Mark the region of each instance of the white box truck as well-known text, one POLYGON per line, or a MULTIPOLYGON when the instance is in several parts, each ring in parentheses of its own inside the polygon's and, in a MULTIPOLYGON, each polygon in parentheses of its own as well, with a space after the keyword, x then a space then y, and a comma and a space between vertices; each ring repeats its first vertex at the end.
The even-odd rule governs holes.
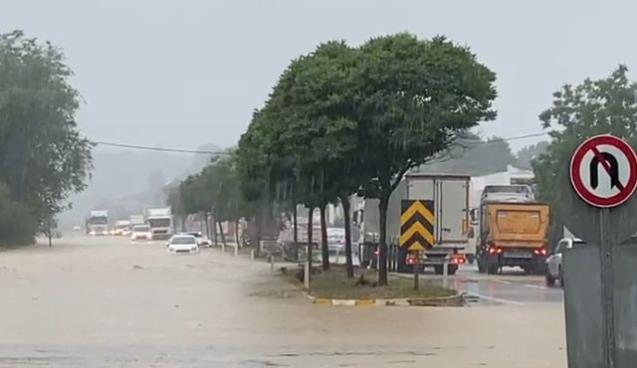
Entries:
POLYGON ((150 226, 153 240, 169 239, 172 235, 173 223, 172 213, 170 207, 162 207, 160 208, 147 208, 145 212, 146 223, 150 226))
MULTIPOLYGON (((401 206, 401 201, 405 199, 417 200, 433 200, 435 221, 433 225, 434 246, 430 249, 425 251, 421 263, 423 267, 433 267, 436 273, 442 274, 447 262, 449 274, 454 274, 458 270, 458 265, 465 262, 464 251, 468 243, 470 234, 469 191, 470 176, 454 174, 419 174, 415 173, 406 175, 389 198, 387 218, 387 236, 389 269, 401 272, 412 272, 412 266, 408 264, 407 250, 399 246, 401 206)), ((353 200, 355 228, 359 232, 353 237, 357 240, 361 265, 375 266, 378 259, 379 225, 379 199, 363 199, 359 197, 353 200)))
POLYGON ((86 220, 86 233, 90 235, 109 235, 109 229, 108 210, 91 210, 86 220))

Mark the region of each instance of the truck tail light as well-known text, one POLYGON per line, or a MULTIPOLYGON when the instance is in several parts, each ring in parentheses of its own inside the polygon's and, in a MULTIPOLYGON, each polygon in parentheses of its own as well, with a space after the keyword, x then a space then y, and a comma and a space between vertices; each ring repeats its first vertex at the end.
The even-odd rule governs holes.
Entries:
POLYGON ((496 254, 497 250, 498 249, 494 246, 491 246, 489 249, 489 254, 496 254))
POLYGON ((547 255, 547 249, 545 248, 541 248, 539 249, 535 249, 534 252, 535 255, 540 255, 544 256, 547 255))
POLYGON ((454 254, 451 259, 451 263, 454 264, 464 264, 465 262, 465 257, 462 255, 454 254))

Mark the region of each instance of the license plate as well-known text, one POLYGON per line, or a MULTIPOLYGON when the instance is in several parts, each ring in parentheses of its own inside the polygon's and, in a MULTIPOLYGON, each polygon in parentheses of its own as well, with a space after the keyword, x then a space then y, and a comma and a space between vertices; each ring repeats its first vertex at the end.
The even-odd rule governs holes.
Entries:
POLYGON ((532 258, 532 254, 531 252, 519 251, 512 251, 508 252, 504 252, 503 254, 504 258, 532 258))

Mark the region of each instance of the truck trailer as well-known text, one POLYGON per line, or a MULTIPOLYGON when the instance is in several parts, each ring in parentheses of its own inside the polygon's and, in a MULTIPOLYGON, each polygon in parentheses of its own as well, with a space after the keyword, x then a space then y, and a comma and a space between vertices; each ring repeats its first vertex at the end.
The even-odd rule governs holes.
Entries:
MULTIPOLYGON (((432 267, 437 274, 444 273, 444 265, 448 263, 448 274, 455 274, 459 265, 465 261, 464 251, 470 237, 469 190, 470 176, 454 174, 406 174, 389 198, 386 224, 387 234, 386 241, 391 250, 388 258, 397 272, 412 272, 407 249, 399 246, 400 231, 401 201, 405 199, 434 200, 433 246, 425 251, 421 260, 421 267, 432 267)), ((377 262, 379 239, 379 199, 352 198, 354 225, 353 230, 359 232, 352 237, 357 240, 361 265, 373 265, 377 262)))
POLYGON ((548 204, 537 202, 528 186, 522 185, 512 185, 508 186, 486 187, 482 197, 478 218, 479 237, 477 255, 479 272, 483 273, 496 274, 505 266, 521 267, 526 273, 543 274, 545 267, 545 263, 548 253, 548 236, 550 216, 550 209, 548 204))

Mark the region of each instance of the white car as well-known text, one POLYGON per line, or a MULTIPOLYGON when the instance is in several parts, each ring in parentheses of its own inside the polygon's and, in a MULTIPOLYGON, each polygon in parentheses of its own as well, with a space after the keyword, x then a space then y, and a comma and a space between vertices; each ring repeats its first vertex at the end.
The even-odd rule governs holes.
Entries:
POLYGON ((151 240, 152 238, 152 234, 151 229, 149 225, 136 225, 132 227, 131 238, 133 241, 142 239, 147 240, 151 240))
POLYGON ((196 240, 199 247, 208 247, 212 246, 210 241, 207 237, 203 236, 202 232, 198 232, 196 231, 194 232, 190 232, 183 234, 185 235, 189 235, 194 236, 196 240))
POLYGON ((557 280, 559 280, 561 287, 564 287, 563 279, 562 260, 563 252, 567 249, 586 244, 583 240, 575 238, 563 238, 558 243, 553 253, 546 259, 546 270, 545 277, 547 286, 555 286, 557 280))
POLYGON ((196 238, 191 235, 174 235, 170 240, 167 245, 168 251, 171 253, 199 253, 199 247, 196 238))

